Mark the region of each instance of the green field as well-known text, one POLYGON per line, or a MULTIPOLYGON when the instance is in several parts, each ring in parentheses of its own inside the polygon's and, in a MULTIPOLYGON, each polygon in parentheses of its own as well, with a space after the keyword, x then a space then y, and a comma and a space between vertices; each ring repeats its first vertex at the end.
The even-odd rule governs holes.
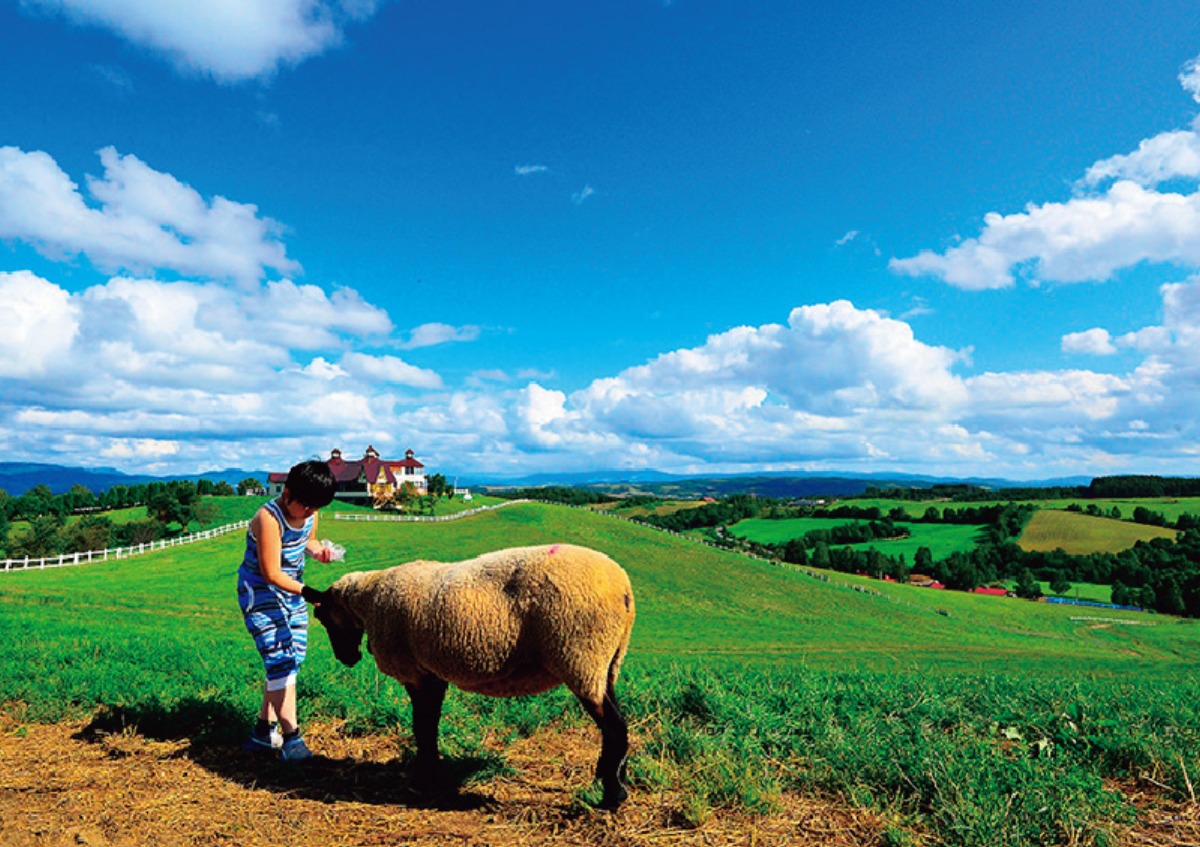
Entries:
POLYGON ((1114 553, 1131 548, 1139 541, 1146 541, 1156 538, 1175 538, 1176 531, 1079 513, 1049 509, 1040 509, 1035 512, 1019 538, 1018 544, 1025 550, 1047 552, 1059 549, 1074 555, 1105 552, 1114 553))
MULTIPOLYGON (((1182 513, 1200 515, 1200 498, 1109 498, 1091 499, 1075 498, 1020 501, 1044 509, 1064 510, 1073 505, 1084 509, 1093 504, 1106 515, 1116 506, 1124 520, 1131 520, 1134 510, 1140 506, 1163 515, 1168 521, 1175 522, 1182 513)), ((956 502, 948 501, 910 501, 887 498, 856 498, 840 501, 833 505, 849 505, 859 508, 879 508, 884 515, 894 508, 904 509, 910 516, 916 517, 924 513, 930 506, 939 510, 946 508, 958 510, 965 508, 1004 505, 1012 501, 999 497, 993 500, 956 502)))
MULTIPOLYGON (((1200 772, 1200 626, 1159 616, 1105 610, 1103 623, 1077 609, 889 584, 833 574, 812 575, 693 543, 649 528, 582 510, 529 503, 442 524, 322 522, 322 534, 347 546, 347 561, 334 565, 309 564, 306 580, 322 588, 344 571, 379 568, 419 558, 455 560, 505 546, 569 540, 604 550, 628 568, 637 594, 638 618, 620 692, 640 742, 629 768, 635 792, 679 787, 693 799, 676 817, 698 825, 712 809, 739 808, 769 815, 781 791, 830 793, 886 812, 896 823, 889 844, 905 843, 910 828, 952 845, 1097 844, 1132 814, 1130 805, 1104 783, 1145 770, 1185 797, 1189 775, 1200 772)), ((29 721, 93 715, 107 727, 135 723, 145 732, 183 733, 199 744, 235 745, 258 706, 261 667, 237 611, 233 574, 243 548, 237 534, 132 559, 57 570, 0 575, 0 703, 29 721)), ((338 666, 318 629, 300 680, 301 718, 336 717, 352 732, 386 732, 409 719, 406 696, 365 661, 351 671, 338 666)), ((509 702, 453 693, 447 703, 442 743, 451 757, 478 755, 484 726, 521 734, 549 720, 580 721, 577 707, 562 693, 509 702)))
MULTIPOLYGON (((194 532, 250 519, 267 498, 238 496, 208 496, 203 498, 214 506, 214 518, 203 526, 193 521, 186 531, 194 532)), ((493 506, 504 501, 498 497, 474 495, 471 501, 464 501, 460 496, 452 499, 439 498, 433 512, 434 516, 452 515, 484 506, 493 506)), ((116 525, 147 519, 147 510, 143 505, 121 509, 92 513, 109 519, 116 525)), ((336 500, 322 511, 323 515, 342 512, 376 513, 369 506, 336 500)), ((29 524, 25 521, 15 521, 10 530, 15 540, 28 531, 29 524)), ((67 518, 67 524, 81 520, 85 515, 72 515, 67 518)))
MULTIPOLYGON (((943 559, 955 552, 968 552, 978 544, 984 527, 976 525, 933 524, 897 522, 897 526, 907 529, 910 534, 907 538, 884 540, 848 545, 854 549, 864 550, 874 548, 890 556, 904 556, 909 563, 913 561, 918 547, 928 547, 935 559, 943 559)), ((806 518, 772 519, 751 518, 739 522, 729 528, 729 532, 741 538, 758 543, 778 545, 795 538, 800 538, 810 531, 831 529, 855 521, 847 518, 806 518)))

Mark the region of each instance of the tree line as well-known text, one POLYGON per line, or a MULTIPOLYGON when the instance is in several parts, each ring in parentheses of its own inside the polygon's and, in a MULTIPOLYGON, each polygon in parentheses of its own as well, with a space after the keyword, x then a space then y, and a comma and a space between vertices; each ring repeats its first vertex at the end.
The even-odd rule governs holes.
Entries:
MULTIPOLYGON (((1047 583, 1055 593, 1066 593, 1073 582, 1111 585, 1113 604, 1137 606, 1175 615, 1200 617, 1200 516, 1185 514, 1172 523, 1155 511, 1138 506, 1131 515, 1137 522, 1180 529, 1178 538, 1141 541, 1120 553, 1069 554, 1062 551, 1024 551, 1015 543, 1036 507, 1018 502, 980 506, 930 506, 915 515, 894 507, 885 514, 879 507, 848 504, 803 510, 805 516, 846 519, 848 524, 828 530, 817 530, 780 544, 768 545, 736 539, 719 529, 749 517, 792 517, 795 510, 784 502, 740 496, 666 515, 650 515, 637 520, 672 531, 705 530, 710 541, 799 565, 904 581, 917 573, 954 590, 968 591, 997 582, 1013 583, 1016 595, 1034 599, 1042 594, 1040 583, 1047 583), (919 547, 910 563, 904 555, 889 555, 878 549, 857 550, 845 545, 894 536, 896 521, 984 525, 984 539, 974 548, 935 559, 928 547, 919 547)), ((1110 517, 1122 517, 1089 504, 1077 510, 1110 517)))
POLYGON ((261 482, 248 478, 238 485, 238 492, 227 482, 177 480, 115 486, 98 495, 78 483, 62 494, 54 494, 47 485, 39 485, 18 496, 12 496, 0 489, 0 558, 45 558, 65 554, 140 545, 182 533, 194 522, 202 527, 214 524, 218 511, 209 497, 261 490, 261 482), (145 517, 119 523, 114 522, 105 512, 145 506, 145 517), (15 521, 27 522, 27 528, 17 534, 11 530, 15 521))

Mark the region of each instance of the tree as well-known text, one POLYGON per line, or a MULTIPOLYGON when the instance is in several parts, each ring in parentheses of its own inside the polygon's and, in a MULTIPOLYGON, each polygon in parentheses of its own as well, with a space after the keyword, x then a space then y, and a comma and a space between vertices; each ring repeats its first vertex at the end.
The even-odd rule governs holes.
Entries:
POLYGON ((48 513, 31 518, 27 531, 18 538, 13 546, 13 551, 16 555, 27 556, 31 558, 45 558, 57 555, 61 551, 63 544, 61 529, 64 521, 58 514, 48 513))
POLYGON ((255 478, 247 477, 237 484, 237 493, 243 496, 252 495, 259 496, 264 492, 264 488, 261 482, 255 478))
POLYGON ((925 546, 921 546, 917 550, 914 557, 914 570, 920 573, 927 574, 932 567, 933 561, 932 553, 929 547, 925 546))
POLYGON ((1029 568, 1025 568, 1021 572, 1018 578, 1014 591, 1017 596, 1024 599, 1036 599, 1042 597, 1042 591, 1033 574, 1029 568))
POLYGON ((405 482, 398 490, 394 499, 396 506, 402 510, 404 509, 416 499, 418 495, 414 485, 410 482, 405 482))
POLYGON ((782 558, 786 562, 803 566, 808 563, 808 555, 803 541, 799 539, 790 539, 783 548, 782 558))
POLYGON ((150 518, 146 518, 122 524, 114 529, 114 540, 117 545, 123 547, 147 544, 163 536, 165 529, 164 525, 150 518))
POLYGON ((69 526, 64 532, 66 549, 75 552, 80 552, 92 550, 102 550, 110 548, 113 543, 113 522, 109 518, 99 515, 87 515, 69 526))
POLYGON ((69 491, 63 496, 66 500, 66 507, 72 513, 96 507, 96 499, 93 493, 86 486, 77 483, 72 485, 69 491))
POLYGON ((1050 589, 1056 594, 1060 596, 1064 595, 1069 592, 1072 586, 1066 577, 1063 571, 1056 571, 1054 577, 1050 583, 1050 589))
POLYGON ((191 519, 200 525, 202 530, 206 525, 215 523, 219 515, 219 511, 216 505, 211 499, 202 497, 197 497, 192 503, 189 510, 191 519))
POLYGON ((442 496, 448 492, 452 493, 452 490, 448 484, 446 478, 443 474, 438 473, 430 476, 426 482, 427 493, 431 496, 436 497, 442 496))
POLYGON ((175 494, 167 490, 160 490, 151 496, 146 507, 148 517, 165 525, 176 523, 185 528, 189 517, 189 508, 183 504, 175 494))

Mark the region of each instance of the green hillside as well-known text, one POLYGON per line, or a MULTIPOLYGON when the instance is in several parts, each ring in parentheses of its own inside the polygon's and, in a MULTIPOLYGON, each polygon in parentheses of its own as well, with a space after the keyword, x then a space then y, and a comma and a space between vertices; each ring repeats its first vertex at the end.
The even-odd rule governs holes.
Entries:
MULTIPOLYGON (((1200 628, 1190 622, 1137 613, 1085 610, 901 586, 833 574, 809 575, 584 510, 527 503, 445 524, 356 523, 324 517, 322 535, 346 545, 347 561, 336 565, 309 564, 306 579, 321 588, 347 570, 380 568, 419 558, 455 560, 502 547, 558 541, 604 549, 628 569, 636 591, 638 618, 620 692, 641 741, 629 769, 637 791, 670 785, 694 798, 678 819, 700 824, 708 810, 727 807, 769 814, 780 791, 834 792, 854 802, 889 811, 903 844, 907 826, 933 833, 941 844, 1094 844, 1129 814, 1129 805, 1103 782, 1144 767, 1181 793, 1200 766, 1200 628)), ((258 705, 261 667, 237 611, 233 573, 243 550, 237 534, 127 560, 56 570, 0 574, 0 660, 0 703, 31 721, 94 714, 108 727, 136 723, 145 732, 184 733, 202 743, 235 744, 258 705)), ((318 628, 300 682, 302 721, 321 716, 344 721, 348 732, 372 732, 408 723, 407 697, 365 661, 350 671, 336 664, 318 628)), ((552 719, 579 721, 578 707, 562 692, 545 697, 507 702, 456 694, 448 701, 442 741, 451 756, 480 756, 484 727, 521 734, 552 719)))
MULTIPOLYGON (((934 559, 943 559, 956 552, 968 552, 978 544, 984 527, 977 525, 913 523, 900 521, 896 525, 910 532, 909 537, 847 545, 857 549, 878 549, 890 556, 904 556, 911 564, 919 547, 928 547, 934 559)), ((733 535, 756 543, 778 545, 816 530, 827 530, 856 521, 850 518, 800 518, 778 519, 750 518, 738 522, 728 529, 733 535)))
MULTIPOLYGON (((691 542, 642 526, 579 510, 529 503, 445 524, 371 523, 342 522, 325 515, 321 533, 347 546, 347 561, 334 566, 310 563, 306 579, 321 587, 346 570, 376 569, 420 558, 456 560, 501 547, 560 541, 579 543, 607 551, 630 571, 639 608, 632 662, 700 655, 738 657, 740 661, 800 661, 810 668, 912 669, 941 673, 977 670, 1019 656, 1021 670, 1087 663, 1088 673, 1119 674, 1134 670, 1175 675, 1200 659, 1200 627, 1187 622, 1170 625, 1151 616, 1116 612, 1112 615, 1160 624, 1152 627, 1126 627, 1097 637, 1070 620, 1077 610, 867 582, 870 593, 854 590, 855 578, 830 573, 826 582, 803 573, 691 542)), ((0 638, 52 637, 55 630, 119 638, 129 625, 159 630, 164 620, 181 619, 204 623, 201 636, 242 646, 243 633, 233 603, 233 571, 241 554, 242 538, 236 532, 211 542, 172 549, 133 559, 44 572, 6 574, 0 582, 0 638), (140 610, 135 622, 118 613, 127 609, 140 610), (71 613, 46 616, 46 607, 71 613)), ((165 641, 189 642, 197 633, 166 633, 165 641)), ((0 685, 11 684, 14 674, 0 674, 0 685)), ((0 687, 0 700, 14 695, 0 687)))
POLYGON ((1061 549, 1070 554, 1078 555, 1105 552, 1115 553, 1131 548, 1139 541, 1146 541, 1156 538, 1175 538, 1176 532, 1172 530, 1080 513, 1039 508, 1033 515, 1019 539, 1022 549, 1033 551, 1050 551, 1061 549))

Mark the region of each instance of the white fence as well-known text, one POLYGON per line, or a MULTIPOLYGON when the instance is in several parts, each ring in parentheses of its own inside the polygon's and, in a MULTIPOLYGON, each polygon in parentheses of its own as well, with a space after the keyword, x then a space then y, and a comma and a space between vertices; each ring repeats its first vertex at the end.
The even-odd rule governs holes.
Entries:
POLYGON ((113 559, 122 559, 162 549, 214 538, 238 530, 245 530, 249 521, 242 521, 188 535, 120 548, 69 553, 53 557, 33 559, 28 558, 0 560, 0 573, 23 570, 73 566, 98 561, 107 561, 113 559))
MULTIPOLYGON (((23 558, 0 560, 0 573, 15 571, 65 567, 124 558, 217 537, 233 531, 244 530, 250 522, 242 521, 188 535, 120 548, 77 552, 42 558, 23 558)), ((512 500, 492 506, 484 506, 444 516, 423 516, 385 515, 370 513, 333 513, 332 517, 337 520, 360 521, 421 522, 441 522, 455 520, 516 504, 530 502, 526 500, 512 500)))
POLYGON ((518 499, 489 506, 482 506, 464 511, 441 516, 400 515, 351 512, 336 512, 331 516, 336 520, 358 522, 443 522, 452 521, 517 504, 533 502, 526 499, 518 499))

